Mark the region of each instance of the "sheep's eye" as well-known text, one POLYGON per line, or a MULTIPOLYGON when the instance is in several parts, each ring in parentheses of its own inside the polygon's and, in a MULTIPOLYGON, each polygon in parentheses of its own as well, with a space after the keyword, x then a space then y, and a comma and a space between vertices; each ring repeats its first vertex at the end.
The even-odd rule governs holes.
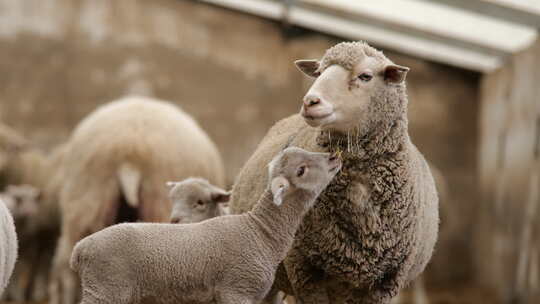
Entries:
POLYGON ((199 200, 197 202, 198 207, 199 206, 203 206, 204 205, 203 201, 199 200))
POLYGON ((304 175, 306 170, 306 166, 300 166, 297 170, 297 176, 300 177, 304 175))
POLYGON ((374 76, 369 73, 363 73, 359 75, 358 78, 363 81, 366 82, 370 81, 373 77, 374 76))

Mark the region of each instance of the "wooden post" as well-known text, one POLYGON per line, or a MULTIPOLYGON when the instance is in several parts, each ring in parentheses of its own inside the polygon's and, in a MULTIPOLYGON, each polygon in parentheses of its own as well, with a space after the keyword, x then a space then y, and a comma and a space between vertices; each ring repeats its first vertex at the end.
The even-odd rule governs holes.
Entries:
POLYGON ((478 163, 482 199, 476 236, 478 275, 477 280, 497 293, 504 303, 540 303, 539 269, 540 237, 540 75, 540 42, 537 41, 531 48, 509 59, 505 66, 494 72, 483 76, 481 86, 480 131, 478 163))

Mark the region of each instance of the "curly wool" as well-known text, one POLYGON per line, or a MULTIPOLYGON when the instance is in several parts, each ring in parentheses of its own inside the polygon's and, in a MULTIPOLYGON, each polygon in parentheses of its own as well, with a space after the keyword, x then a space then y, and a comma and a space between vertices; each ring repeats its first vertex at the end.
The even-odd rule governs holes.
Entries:
POLYGON ((355 65, 365 58, 366 56, 373 57, 383 62, 389 62, 382 52, 370 46, 366 43, 362 41, 355 42, 343 42, 336 45, 326 51, 320 62, 318 72, 322 72, 328 67, 334 64, 337 64, 350 71, 354 70, 355 65))
MULTIPOLYGON (((311 151, 332 152, 342 152, 343 170, 319 197, 314 207, 306 216, 298 231, 292 248, 276 276, 275 287, 302 298, 307 303, 324 303, 331 299, 337 303, 388 303, 397 292, 423 271, 432 254, 438 231, 438 199, 433 179, 426 161, 410 140, 408 133, 407 108, 407 98, 404 84, 390 85, 371 97, 367 119, 360 122, 346 134, 326 131, 309 127, 301 117, 297 114, 279 121, 270 130, 240 173, 234 186, 231 207, 232 213, 245 212, 253 207, 244 199, 258 195, 263 191, 266 180, 259 172, 271 158, 286 146, 297 146, 311 151)), ((349 70, 365 56, 376 56, 385 62, 390 62, 383 54, 361 42, 340 44, 327 51, 321 62, 322 71, 331 64, 339 64, 349 70)))

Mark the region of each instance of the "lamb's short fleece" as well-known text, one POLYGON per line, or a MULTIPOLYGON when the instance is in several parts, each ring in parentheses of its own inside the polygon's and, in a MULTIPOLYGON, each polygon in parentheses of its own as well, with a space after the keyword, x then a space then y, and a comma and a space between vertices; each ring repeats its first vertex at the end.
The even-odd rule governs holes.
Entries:
POLYGON ((304 216, 320 193, 329 183, 341 167, 341 162, 334 154, 309 152, 299 148, 288 148, 277 155, 269 165, 269 183, 253 211, 240 215, 227 215, 193 224, 168 224, 134 223, 116 225, 98 232, 82 240, 75 246, 71 259, 71 266, 81 277, 83 288, 83 303, 143 303, 149 301, 155 303, 254 303, 262 300, 271 287, 278 264, 283 260, 293 241, 295 233, 304 216))

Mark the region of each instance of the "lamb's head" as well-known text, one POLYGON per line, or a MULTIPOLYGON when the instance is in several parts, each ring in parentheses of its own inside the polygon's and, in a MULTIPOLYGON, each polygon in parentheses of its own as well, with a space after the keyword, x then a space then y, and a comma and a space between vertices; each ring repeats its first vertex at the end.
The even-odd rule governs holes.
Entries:
POLYGON ((15 220, 19 225, 21 221, 30 220, 38 214, 39 210, 39 201, 40 191, 37 189, 29 185, 8 185, 3 193, 0 193, 0 196, 15 220))
POLYGON ((304 98, 300 113, 311 127, 320 127, 325 130, 332 130, 344 133, 355 131, 364 134, 377 125, 380 121, 397 118, 405 113, 406 107, 405 88, 404 81, 409 68, 394 64, 379 51, 362 42, 345 42, 328 49, 321 60, 299 60, 294 63, 303 73, 316 79, 304 98))
POLYGON ((179 182, 168 182, 167 184, 171 189, 169 193, 169 197, 173 203, 170 221, 172 223, 180 223, 182 224, 199 222, 219 215, 219 207, 220 203, 228 202, 230 198, 230 193, 222 189, 211 184, 207 180, 200 178, 189 178, 179 182))
POLYGON ((298 191, 305 191, 317 195, 327 186, 340 169, 342 164, 340 158, 335 154, 325 153, 309 152, 303 149, 296 147, 289 147, 280 152, 269 164, 269 173, 270 189, 272 193, 274 203, 279 206, 287 195, 293 194, 298 191))

